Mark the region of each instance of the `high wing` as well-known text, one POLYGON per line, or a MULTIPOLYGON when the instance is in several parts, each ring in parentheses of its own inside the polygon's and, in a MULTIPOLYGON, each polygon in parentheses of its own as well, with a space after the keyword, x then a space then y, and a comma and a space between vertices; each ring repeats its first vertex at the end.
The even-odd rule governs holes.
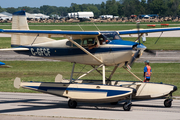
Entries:
POLYGON ((173 27, 171 28, 162 28, 148 29, 140 29, 139 31, 137 30, 126 30, 118 31, 118 32, 120 35, 131 34, 146 33, 160 32, 171 31, 175 31, 180 30, 180 27, 173 27))
POLYGON ((43 37, 44 34, 49 35, 52 37, 58 37, 58 36, 60 37, 70 35, 70 36, 77 35, 85 35, 89 36, 87 35, 93 36, 93 35, 95 36, 100 35, 100 32, 96 31, 65 31, 49 30, 8 30, 0 29, 0 33, 14 34, 18 34, 31 35, 35 35, 39 34, 40 37, 42 35, 43 37))
MULTIPOLYGON (((0 33, 13 34, 21 34, 29 36, 34 35, 45 36, 55 37, 72 36, 80 35, 87 36, 97 36, 101 34, 101 32, 99 31, 65 31, 49 30, 12 30, 0 29, 0 33)), ((140 29, 139 31, 137 30, 126 30, 116 31, 121 35, 130 34, 147 33, 162 32, 171 31, 175 31, 180 30, 180 27, 175 27, 171 28, 163 28, 147 29, 140 29)))

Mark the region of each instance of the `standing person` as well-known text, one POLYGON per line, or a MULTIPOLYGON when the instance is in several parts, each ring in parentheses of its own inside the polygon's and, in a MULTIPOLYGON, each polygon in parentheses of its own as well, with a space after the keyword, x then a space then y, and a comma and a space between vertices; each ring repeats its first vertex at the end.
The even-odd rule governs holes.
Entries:
POLYGON ((149 64, 149 60, 146 60, 145 63, 146 66, 144 68, 144 82, 149 82, 151 76, 152 70, 150 65, 149 64))

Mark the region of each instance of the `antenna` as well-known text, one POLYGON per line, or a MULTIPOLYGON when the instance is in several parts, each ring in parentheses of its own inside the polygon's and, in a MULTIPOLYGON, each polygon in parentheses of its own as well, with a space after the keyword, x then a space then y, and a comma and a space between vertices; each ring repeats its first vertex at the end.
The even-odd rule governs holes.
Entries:
POLYGON ((96 23, 93 23, 95 27, 96 27, 98 31, 100 31, 99 28, 94 24, 96 23))
POLYGON ((82 29, 80 30, 84 31, 80 25, 78 23, 78 26, 82 29))

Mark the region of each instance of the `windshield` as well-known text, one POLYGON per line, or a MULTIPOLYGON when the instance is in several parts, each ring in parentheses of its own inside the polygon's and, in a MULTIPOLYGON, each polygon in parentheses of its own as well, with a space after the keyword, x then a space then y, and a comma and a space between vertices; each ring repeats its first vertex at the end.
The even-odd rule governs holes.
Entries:
POLYGON ((121 39, 119 35, 115 32, 110 32, 108 33, 102 33, 104 37, 105 36, 108 40, 117 40, 121 39))

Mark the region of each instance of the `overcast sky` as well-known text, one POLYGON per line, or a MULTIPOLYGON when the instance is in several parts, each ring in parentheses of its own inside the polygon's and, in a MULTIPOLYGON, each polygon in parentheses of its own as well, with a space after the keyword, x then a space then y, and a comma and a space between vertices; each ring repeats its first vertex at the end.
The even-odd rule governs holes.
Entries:
POLYGON ((102 4, 100 3, 108 1, 106 0, 0 0, 0 5, 2 8, 13 7, 15 8, 24 6, 33 7, 39 7, 43 5, 47 5, 60 7, 61 6, 66 7, 64 6, 68 7, 72 4, 70 3, 84 4, 84 3, 88 4, 86 3, 95 4, 102 4))

